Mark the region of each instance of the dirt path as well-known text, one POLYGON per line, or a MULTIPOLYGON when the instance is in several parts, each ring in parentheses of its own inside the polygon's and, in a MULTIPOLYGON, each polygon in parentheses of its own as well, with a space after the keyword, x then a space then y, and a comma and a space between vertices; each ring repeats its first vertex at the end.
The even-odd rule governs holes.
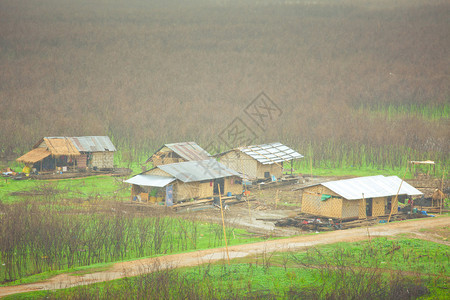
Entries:
MULTIPOLYGON (((61 274, 43 282, 7 287, 0 287, 0 297, 7 295, 32 291, 60 289, 81 285, 112 280, 129 276, 134 276, 150 272, 154 269, 157 262, 161 268, 173 268, 191 266, 214 262, 219 260, 226 259, 226 253, 224 248, 212 249, 180 254, 169 255, 157 258, 153 258, 117 263, 110 270, 79 276, 72 276, 69 274, 61 274)), ((307 247, 323 244, 329 244, 339 242, 352 242, 366 239, 377 236, 391 236, 403 233, 417 233, 419 238, 423 238, 423 232, 418 232, 422 229, 441 228, 450 226, 450 216, 430 218, 387 224, 366 228, 358 228, 346 230, 321 233, 320 235, 307 235, 279 240, 275 240, 235 246, 229 247, 229 253, 230 259, 258 254, 259 253, 280 251, 278 252, 297 250, 307 247)), ((446 241, 439 241, 442 243, 450 246, 450 243, 446 241)))

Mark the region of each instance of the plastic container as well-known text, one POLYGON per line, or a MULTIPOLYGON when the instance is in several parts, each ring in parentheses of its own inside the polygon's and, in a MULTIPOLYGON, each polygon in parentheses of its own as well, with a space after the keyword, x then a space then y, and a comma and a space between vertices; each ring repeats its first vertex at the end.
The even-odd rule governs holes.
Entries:
POLYGON ((232 195, 231 191, 230 193, 229 191, 227 194, 228 197, 231 197, 232 195))

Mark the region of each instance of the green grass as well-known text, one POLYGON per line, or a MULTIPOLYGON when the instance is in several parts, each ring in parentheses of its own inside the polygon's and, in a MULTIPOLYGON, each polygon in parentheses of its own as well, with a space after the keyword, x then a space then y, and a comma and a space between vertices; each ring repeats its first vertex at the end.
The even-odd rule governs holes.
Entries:
MULTIPOLYGON (((121 168, 129 168, 133 171, 130 176, 123 177, 115 177, 102 175, 68 179, 36 180, 32 179, 16 180, 9 178, 0 177, 0 200, 4 203, 11 203, 25 199, 25 197, 11 195, 11 193, 37 191, 47 188, 58 190, 62 196, 68 199, 93 199, 98 198, 113 197, 119 200, 127 200, 130 195, 130 185, 121 183, 122 180, 142 172, 141 164, 149 157, 144 154, 137 156, 135 161, 128 162, 123 160, 123 154, 119 150, 114 157, 114 165, 121 168)), ((16 172, 21 172, 25 164, 12 161, 10 162, 4 162, 5 166, 9 166, 16 172)), ((152 167, 148 164, 147 168, 152 167)))
POLYGON ((332 293, 342 283, 341 288, 348 289, 349 293, 353 293, 357 287, 382 284, 388 288, 394 279, 399 284, 405 284, 404 289, 413 284, 425 285, 430 292, 420 299, 446 299, 449 272, 441 269, 448 265, 449 254, 447 246, 417 239, 399 238, 377 238, 370 241, 325 245, 302 252, 294 253, 264 253, 255 257, 249 257, 232 260, 232 265, 227 265, 223 262, 169 271, 165 270, 136 277, 54 291, 42 291, 10 296, 5 299, 40 299, 48 297, 52 299, 93 296, 103 299, 110 297, 123 298, 127 292, 147 298, 161 297, 161 289, 167 289, 163 294, 167 298, 183 298, 190 292, 205 298, 212 295, 220 299, 253 297, 264 298, 291 299, 295 296, 306 297, 307 293, 321 291, 332 293), (408 275, 398 276, 397 270, 412 272, 417 272, 418 276, 408 275), (381 273, 371 273, 374 269, 379 270, 381 273), (325 261, 330 267, 324 267, 325 261))
POLYGON ((16 180, 0 178, 0 200, 4 203, 11 203, 28 198, 20 195, 12 195, 12 193, 25 192, 29 192, 31 197, 33 191, 41 191, 49 189, 61 194, 59 196, 68 199, 93 199, 97 198, 114 197, 120 200, 127 200, 130 194, 130 189, 128 184, 121 184, 122 178, 100 175, 80 178, 53 180, 35 180, 31 179, 25 180, 16 180))
POLYGON ((360 106, 357 111, 360 112, 368 112, 375 117, 386 116, 388 120, 393 120, 399 117, 416 117, 421 118, 425 120, 432 121, 438 121, 442 119, 446 119, 450 118, 450 104, 436 105, 426 105, 410 104, 406 105, 384 104, 379 104, 372 107, 360 106))
MULTIPOLYGON (((386 176, 393 175, 397 176, 402 177, 404 173, 404 168, 388 169, 382 169, 375 167, 350 167, 332 168, 320 167, 316 167, 312 169, 312 176, 366 176, 377 175, 381 174, 386 176)), ((310 175, 311 173, 311 168, 304 164, 296 168, 296 172, 303 174, 310 175)), ((406 176, 407 180, 415 177, 409 171, 406 176)))
MULTIPOLYGON (((320 260, 323 264, 327 261, 331 261, 335 258, 336 250, 339 250, 339 258, 341 262, 350 265, 356 261, 359 266, 370 267, 375 264, 380 268, 388 270, 396 270, 412 272, 418 272, 422 274, 431 274, 445 276, 450 276, 450 250, 448 246, 424 240, 407 238, 394 239, 382 238, 377 238, 370 241, 366 241, 353 243, 341 243, 319 247, 320 251, 323 256, 320 260)), ((297 260, 307 262, 309 258, 309 254, 307 252, 298 254, 297 260)))
POLYGON ((10 282, 4 284, 0 284, 0 286, 10 286, 33 283, 43 281, 58 275, 60 274, 69 273, 74 276, 80 276, 97 272, 106 271, 112 267, 114 263, 103 263, 99 264, 94 264, 87 266, 81 266, 63 270, 59 270, 49 271, 29 276, 10 282))
MULTIPOLYGON (((10 280, 35 280, 26 278, 40 274, 45 277, 55 274, 54 270, 70 270, 74 267, 87 266, 93 264, 123 261, 212 248, 225 246, 221 225, 169 217, 155 217, 129 216, 114 212, 109 209, 105 212, 76 214, 71 213, 66 215, 54 214, 52 209, 46 209, 46 205, 37 208, 25 203, 15 209, 7 210, 12 217, 3 217, 3 232, 0 238, 0 258, 5 265, 0 267, 0 277, 4 283, 10 280), (7 233, 15 226, 18 237, 7 233)), ((261 241, 260 237, 254 237, 245 230, 227 227, 228 245, 244 244, 261 241)), ((114 210, 121 211, 119 206, 114 210)))

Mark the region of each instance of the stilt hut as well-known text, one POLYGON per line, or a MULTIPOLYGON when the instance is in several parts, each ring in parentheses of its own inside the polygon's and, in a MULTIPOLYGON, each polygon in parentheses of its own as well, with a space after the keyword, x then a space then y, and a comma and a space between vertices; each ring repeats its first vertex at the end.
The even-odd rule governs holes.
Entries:
POLYGON ((382 175, 372 176, 355 178, 321 183, 303 188, 301 211, 305 213, 326 217, 338 219, 360 219, 369 217, 386 215, 391 212, 398 213, 398 203, 394 201, 398 191, 400 200, 409 197, 424 195, 421 192, 396 176, 392 176, 386 177, 382 175))
POLYGON ((293 159, 299 159, 303 157, 302 155, 290 148, 280 143, 273 143, 267 144, 249 146, 237 148, 216 155, 222 164, 242 174, 249 180, 258 180, 272 178, 272 177, 281 178, 283 173, 283 164, 287 162, 291 162, 291 170, 292 170, 293 159))
POLYGON ((160 202, 164 199, 169 206, 171 203, 184 200, 209 198, 219 194, 219 190, 221 195, 234 195, 242 193, 242 179, 238 173, 230 169, 213 159, 208 160, 183 162, 163 165, 160 165, 131 178, 125 182, 132 184, 131 196, 133 200, 138 200, 146 202, 160 202))

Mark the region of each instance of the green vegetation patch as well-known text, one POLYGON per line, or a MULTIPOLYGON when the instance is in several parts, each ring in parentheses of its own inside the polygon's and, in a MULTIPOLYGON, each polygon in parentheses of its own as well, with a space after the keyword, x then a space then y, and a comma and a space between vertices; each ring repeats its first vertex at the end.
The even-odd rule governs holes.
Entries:
MULTIPOLYGON (((124 205, 113 201, 106 202, 103 206, 93 206, 85 210, 54 213, 55 209, 46 209, 52 206, 30 201, 25 201, 10 205, 1 205, 0 226, 0 281, 4 284, 37 274, 62 270, 69 270, 76 267, 162 255, 224 246, 223 230, 220 225, 173 217, 164 217, 154 209, 146 215, 140 212, 134 212, 124 205)), ((262 239, 253 237, 244 230, 227 227, 228 245, 260 241, 262 239)))
POLYGON ((104 299, 108 298, 123 299, 131 297, 138 299, 258 299, 262 298, 279 299, 445 299, 448 282, 448 272, 443 273, 437 265, 448 264, 448 252, 444 245, 413 239, 399 238, 395 239, 377 238, 367 242, 341 243, 322 246, 298 253, 280 253, 270 254, 264 253, 256 257, 239 259, 239 263, 228 265, 223 262, 195 267, 170 270, 161 268, 155 263, 156 272, 140 276, 57 291, 44 291, 16 295, 14 299, 43 299, 93 298, 104 299), (379 257, 388 258, 384 266, 378 267, 379 257), (433 265, 423 270, 423 263, 433 265), (373 254, 372 260, 364 254, 373 254), (411 255, 405 256, 406 251, 410 251, 411 255), (402 250, 406 250, 402 255, 398 255, 402 250), (402 261, 405 267, 399 266, 402 261))
POLYGON ((29 198, 37 199, 36 195, 41 199, 45 200, 52 199, 71 199, 90 200, 107 197, 119 200, 127 199, 130 194, 129 185, 122 183, 122 179, 110 176, 91 176, 89 177, 53 180, 35 180, 31 179, 23 180, 17 180, 2 178, 0 180, 0 200, 4 203, 11 203, 23 200, 29 198))

